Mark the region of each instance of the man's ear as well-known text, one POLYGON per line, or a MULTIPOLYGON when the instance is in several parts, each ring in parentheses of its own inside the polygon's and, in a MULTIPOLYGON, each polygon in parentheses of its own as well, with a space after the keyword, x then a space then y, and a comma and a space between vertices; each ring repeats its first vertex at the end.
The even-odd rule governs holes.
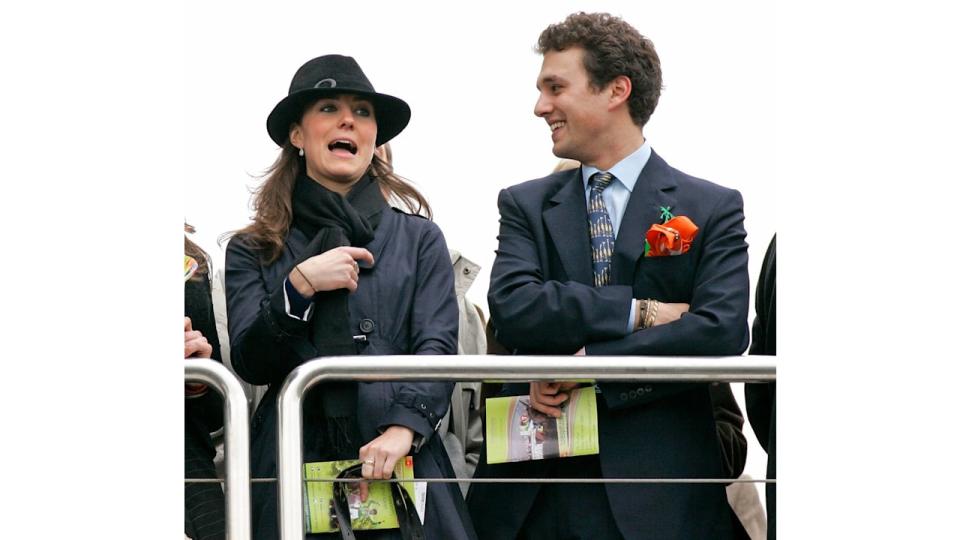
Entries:
POLYGON ((610 93, 609 104, 609 109, 612 110, 618 107, 629 99, 632 91, 632 84, 630 79, 627 76, 619 75, 608 84, 608 89, 610 93))
POLYGON ((303 148, 302 131, 300 124, 294 124, 290 129, 289 134, 289 138, 292 144, 296 147, 301 149, 303 148))

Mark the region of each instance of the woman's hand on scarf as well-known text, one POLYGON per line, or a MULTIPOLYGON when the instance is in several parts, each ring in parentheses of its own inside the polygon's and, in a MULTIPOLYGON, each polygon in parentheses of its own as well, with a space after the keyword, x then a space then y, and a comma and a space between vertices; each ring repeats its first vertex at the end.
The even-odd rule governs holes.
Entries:
POLYGON ((374 261, 373 255, 365 248, 342 246, 309 258, 298 265, 288 276, 293 286, 306 298, 311 298, 318 292, 335 290, 345 288, 353 293, 357 288, 359 269, 356 261, 363 260, 372 265, 374 261))
MULTIPOLYGON (((362 477, 369 479, 390 479, 397 461, 410 453, 414 437, 414 431, 404 426, 392 425, 379 436, 360 449, 359 458, 363 464, 361 469, 362 477)), ((361 501, 366 501, 368 493, 368 486, 366 482, 360 482, 360 489, 361 501)))

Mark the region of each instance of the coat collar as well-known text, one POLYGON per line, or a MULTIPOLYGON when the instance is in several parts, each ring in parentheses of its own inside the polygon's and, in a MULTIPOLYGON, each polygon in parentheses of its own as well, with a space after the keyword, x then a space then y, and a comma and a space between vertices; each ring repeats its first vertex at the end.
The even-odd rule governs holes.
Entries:
POLYGON ((458 298, 464 297, 466 293, 476 278, 480 269, 480 266, 467 258, 462 256, 459 251, 453 249, 449 249, 450 259, 454 269, 454 275, 455 291, 458 298))

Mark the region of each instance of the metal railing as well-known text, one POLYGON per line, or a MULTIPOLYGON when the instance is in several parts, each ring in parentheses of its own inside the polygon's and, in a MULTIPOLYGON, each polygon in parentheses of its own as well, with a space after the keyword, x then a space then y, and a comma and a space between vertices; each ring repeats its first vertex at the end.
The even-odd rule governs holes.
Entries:
POLYGON ((185 380, 206 383, 223 396, 224 408, 224 439, 225 475, 224 490, 226 510, 226 537, 232 540, 249 540, 251 536, 251 526, 249 436, 249 408, 244 390, 237 378, 222 363, 204 359, 190 359, 185 362, 185 380))
MULTIPOLYGON (((278 397, 278 483, 281 538, 285 540, 302 539, 304 535, 302 488, 303 483, 302 414, 301 402, 304 393, 316 384, 334 380, 383 381, 493 381, 574 380, 669 382, 770 382, 776 380, 775 357, 575 357, 499 356, 478 355, 424 356, 369 356, 331 357, 310 361, 298 367, 286 378, 278 397)), ((630 483, 643 480, 629 478, 630 483)))

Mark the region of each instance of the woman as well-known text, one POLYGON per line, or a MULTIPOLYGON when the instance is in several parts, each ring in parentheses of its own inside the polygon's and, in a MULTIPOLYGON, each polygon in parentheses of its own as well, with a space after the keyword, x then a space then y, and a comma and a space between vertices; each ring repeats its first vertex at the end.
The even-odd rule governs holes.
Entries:
MULTIPOLYGON (((222 362, 220 344, 217 333, 212 298, 211 271, 208 257, 200 247, 185 237, 185 254, 197 262, 197 267, 192 276, 186 280, 184 289, 185 307, 184 331, 185 335, 185 358, 210 358, 222 362)), ((185 474, 187 479, 206 478, 216 478, 214 459, 216 452, 210 433, 223 426, 223 405, 221 396, 200 383, 187 383, 185 389, 185 474)), ((222 540, 225 536, 224 494, 219 484, 187 482, 185 486, 185 534, 193 540, 222 540)), ((185 224, 185 232, 193 232, 193 228, 185 224)))
MULTIPOLYGON (((279 102, 267 119, 268 134, 283 149, 255 197, 255 221, 232 238, 226 252, 226 288, 233 367, 249 383, 270 385, 253 419, 252 467, 255 478, 276 476, 276 398, 281 382, 298 364, 323 355, 456 354, 458 315, 452 271, 442 233, 432 221, 388 207, 387 196, 403 202, 411 212, 430 209, 423 197, 374 154, 374 149, 400 133, 409 121, 410 108, 400 99, 376 92, 355 61, 348 57, 328 54, 305 63, 294 76, 288 96, 279 102)), ((304 460, 361 459, 364 478, 388 478, 398 458, 413 454, 416 477, 455 477, 435 428, 447 410, 453 383, 341 383, 325 384, 304 396, 304 460)), ((425 529, 429 538, 475 538, 457 485, 431 483, 427 489, 425 529)), ((254 528, 257 539, 277 537, 276 485, 254 484, 254 528)), ((397 537, 396 530, 380 532, 376 537, 397 537)))

